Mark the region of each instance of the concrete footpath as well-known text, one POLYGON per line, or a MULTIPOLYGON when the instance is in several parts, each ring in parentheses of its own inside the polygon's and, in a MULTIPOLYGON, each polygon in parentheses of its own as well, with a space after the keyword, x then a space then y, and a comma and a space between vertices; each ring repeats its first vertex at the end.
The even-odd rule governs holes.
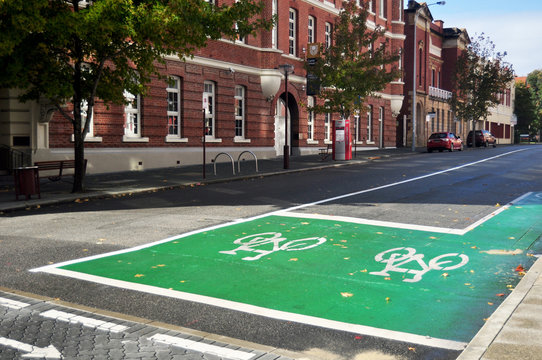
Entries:
MULTIPOLYGON (((85 181, 86 193, 71 194, 71 179, 68 175, 59 181, 52 182, 45 178, 40 180, 41 198, 33 195, 27 200, 22 196, 16 201, 12 177, 3 177, 0 181, 0 215, 17 210, 21 210, 56 204, 86 201, 86 199, 99 198, 193 186, 246 179, 254 177, 275 176, 293 172, 312 171, 325 168, 367 163, 391 158, 410 157, 421 153, 424 149, 414 152, 409 149, 383 149, 379 150, 358 151, 353 161, 343 162, 332 161, 330 156, 323 161, 319 155, 301 156, 291 156, 289 169, 284 169, 282 158, 258 160, 256 173, 256 163, 252 157, 246 155, 240 164, 222 163, 216 164, 216 176, 214 164, 207 164, 205 170, 207 178, 203 179, 202 165, 196 165, 140 171, 87 175, 85 181)), ((512 292, 493 314, 459 357, 460 360, 481 359, 493 360, 516 359, 528 360, 542 359, 542 260, 540 257, 512 292)))

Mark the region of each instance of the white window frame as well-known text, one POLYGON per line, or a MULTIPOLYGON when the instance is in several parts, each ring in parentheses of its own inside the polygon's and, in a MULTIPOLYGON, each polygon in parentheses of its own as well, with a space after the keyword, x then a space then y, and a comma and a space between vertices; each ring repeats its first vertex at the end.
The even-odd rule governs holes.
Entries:
POLYGON ((355 143, 357 144, 361 143, 360 136, 360 126, 361 118, 359 112, 360 111, 355 111, 354 116, 354 128, 355 126, 354 132, 355 130, 354 139, 355 143))
POLYGON ((309 15, 308 18, 308 43, 310 44, 315 42, 315 27, 316 19, 312 16, 309 15))
POLYGON ((206 132, 206 139, 211 139, 211 140, 216 138, 216 95, 216 86, 215 82, 211 81, 204 81, 204 92, 208 98, 208 111, 205 112, 206 132))
POLYGON ((297 12, 295 9, 291 8, 289 10, 289 20, 288 25, 289 23, 288 32, 289 30, 288 54, 292 56, 297 56, 297 39, 296 35, 297 29, 297 12))
POLYGON ((331 38, 332 28, 332 24, 328 22, 325 22, 325 45, 326 49, 330 47, 331 45, 331 38))
POLYGON ((331 113, 325 113, 324 116, 324 139, 325 143, 331 143, 331 113))
POLYGON ((373 4, 373 0, 368 0, 368 6, 369 4, 368 11, 374 14, 373 4))
MULTIPOLYGON (((272 34, 271 43, 273 49, 277 49, 278 39, 278 31, 276 22, 273 26, 272 30, 272 34)), ((278 3, 277 5, 278 0, 272 0, 272 16, 275 17, 278 15, 278 3)))
POLYGON ((385 8, 385 1, 387 0, 380 0, 379 3, 379 17, 383 19, 386 19, 385 8))
POLYGON ((400 73, 400 76, 398 80, 400 82, 402 82, 403 74, 403 48, 399 48, 398 55, 399 55, 398 62, 398 69, 400 73))
MULTIPOLYGON (((90 121, 86 135, 84 139, 85 142, 102 142, 102 137, 98 137, 94 136, 94 113, 90 121)), ((83 130, 86 121, 88 117, 88 104, 87 100, 82 100, 80 108, 81 124, 81 130, 83 130)), ((71 142, 75 141, 73 133, 71 136, 71 142)))
POLYGON ((246 139, 246 87, 241 85, 235 85, 234 104, 234 127, 235 133, 234 142, 250 142, 250 140, 246 139), (240 133, 238 132, 240 129, 240 133))
POLYGON ((141 137, 142 131, 141 100, 140 94, 135 95, 124 89, 124 98, 129 102, 124 107, 124 131, 123 142, 147 142, 150 140, 146 137, 141 137), (136 105, 134 108, 133 104, 135 100, 136 105))
POLYGON ((182 138, 182 105, 181 101, 182 97, 181 82, 181 78, 177 76, 170 76, 168 80, 166 89, 167 97, 166 96, 167 104, 167 133, 165 141, 168 142, 187 142, 187 138, 182 138), (170 117, 177 117, 177 123, 176 125, 177 129, 177 133, 170 133, 170 122, 169 124, 170 117), (177 107, 176 111, 170 108, 170 95, 176 96, 177 107))
POLYGON ((373 106, 369 105, 367 113, 367 143, 370 144, 374 144, 373 137, 373 106))
MULTIPOLYGON (((309 143, 314 140, 314 123, 315 115, 313 110, 309 109, 308 108, 307 119, 307 142, 309 143)), ((314 107, 314 97, 312 96, 308 96, 307 99, 307 107, 314 107)))

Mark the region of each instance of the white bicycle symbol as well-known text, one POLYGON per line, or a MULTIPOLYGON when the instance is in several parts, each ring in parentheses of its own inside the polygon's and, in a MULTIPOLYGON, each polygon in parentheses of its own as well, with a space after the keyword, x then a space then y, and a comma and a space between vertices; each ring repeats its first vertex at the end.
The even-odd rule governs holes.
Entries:
POLYGON ((381 271, 369 273, 372 275, 385 276, 390 276, 389 272, 393 272, 414 274, 414 278, 402 280, 405 282, 417 282, 421 280, 424 274, 432 270, 450 271, 464 266, 469 260, 468 256, 464 254, 452 253, 444 254, 431 259, 427 264, 423 259, 425 254, 417 254, 415 249, 407 247, 400 247, 381 252, 375 256, 375 260, 381 263, 385 263, 386 267, 381 271), (410 268, 400 267, 413 262, 417 268, 410 268))
POLYGON ((326 238, 320 237, 312 237, 301 239, 288 241, 282 244, 279 243, 286 241, 288 239, 282 237, 282 233, 268 232, 266 233, 254 234, 235 240, 234 243, 240 245, 239 247, 233 250, 225 251, 220 251, 220 253, 232 255, 236 255, 238 251, 254 252, 260 254, 255 256, 242 258, 242 260, 251 261, 257 260, 266 255, 279 251, 297 251, 310 249, 320 245, 326 241, 326 238), (272 244, 272 248, 267 247, 267 250, 254 248, 261 247, 272 244))

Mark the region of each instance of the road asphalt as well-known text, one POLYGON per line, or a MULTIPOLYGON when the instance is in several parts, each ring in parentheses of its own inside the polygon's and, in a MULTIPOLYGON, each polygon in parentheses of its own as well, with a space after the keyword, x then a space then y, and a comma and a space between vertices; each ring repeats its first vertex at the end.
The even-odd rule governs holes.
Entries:
MULTIPOLYGON (((33 195, 28 199, 21 195, 16 201, 13 178, 5 176, 0 179, 0 215, 13 211, 29 209, 56 204, 87 201, 92 198, 103 198, 186 187, 191 187, 214 183, 236 181, 255 177, 276 176, 292 172, 313 171, 326 168, 353 165, 406 157, 418 156, 426 150, 419 148, 414 153, 407 148, 358 151, 351 161, 333 161, 330 157, 323 159, 318 155, 294 156, 290 158, 289 169, 285 169, 282 158, 258 160, 257 165, 252 157, 247 157, 239 163, 206 164, 204 179, 202 165, 196 165, 138 171, 87 175, 85 179, 85 193, 71 193, 71 176, 65 176, 59 181, 51 181, 46 178, 40 180, 40 197, 33 195)), ((540 360, 542 352, 542 259, 539 258, 529 270, 515 289, 496 310, 458 358, 462 360, 479 359, 496 360, 509 359, 540 360)))

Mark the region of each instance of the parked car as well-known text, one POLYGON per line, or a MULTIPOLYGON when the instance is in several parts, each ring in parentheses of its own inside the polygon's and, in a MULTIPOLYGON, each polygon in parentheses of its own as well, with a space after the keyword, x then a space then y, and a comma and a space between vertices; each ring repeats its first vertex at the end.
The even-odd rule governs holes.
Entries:
POLYGON ((437 133, 433 133, 429 138, 427 142, 427 149, 430 154, 434 150, 438 150, 441 152, 444 150, 452 151, 456 150, 463 151, 463 142, 461 138, 453 133, 449 132, 439 132, 437 133))
MULTIPOLYGON (((497 145, 497 141, 495 137, 488 131, 486 130, 475 130, 475 144, 477 147, 482 146, 487 147, 491 144, 494 147, 498 146, 497 145)), ((467 144, 470 148, 472 145, 472 131, 470 131, 467 137, 467 144)))

